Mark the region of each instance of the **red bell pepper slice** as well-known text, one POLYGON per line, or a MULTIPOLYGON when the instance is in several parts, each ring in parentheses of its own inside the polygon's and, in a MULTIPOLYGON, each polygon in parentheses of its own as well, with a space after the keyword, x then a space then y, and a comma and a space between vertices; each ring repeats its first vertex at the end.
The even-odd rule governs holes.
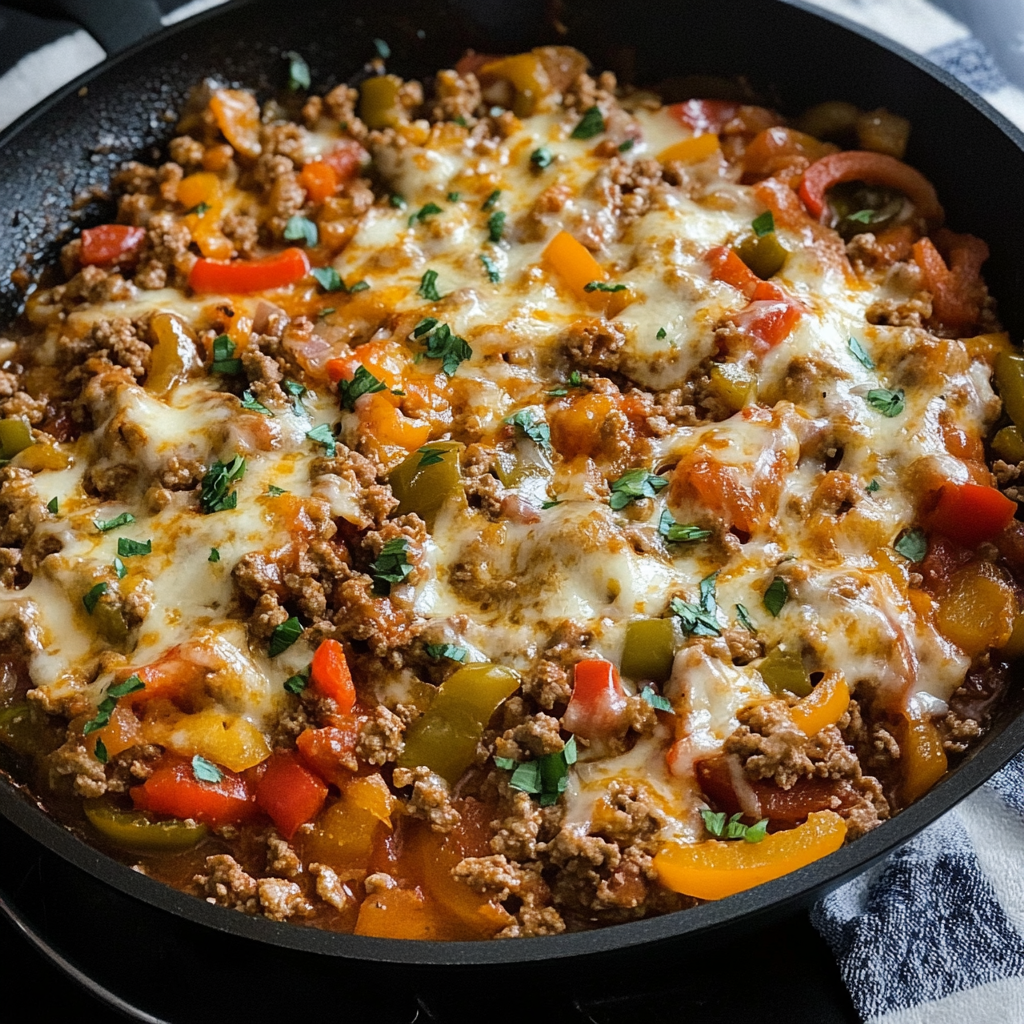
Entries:
POLYGON ((924 287, 932 293, 933 317, 952 330, 965 333, 977 323, 981 313, 981 302, 986 294, 979 270, 989 255, 989 247, 984 241, 969 234, 959 234, 943 229, 935 233, 936 240, 949 252, 949 267, 929 237, 922 238, 913 244, 913 258, 922 271, 924 287))
POLYGON ((350 713, 355 703, 356 694, 350 671, 342 645, 337 640, 327 639, 320 644, 313 656, 310 677, 310 684, 318 693, 335 701, 339 714, 346 715, 350 713))
POLYGON ((735 117, 738 109, 736 104, 729 101, 709 99, 692 99, 667 106, 668 113, 684 125, 690 128, 697 134, 713 133, 717 134, 721 132, 726 123, 735 117))
POLYGON ((731 320, 741 332, 751 337, 755 342, 755 350, 773 348, 788 337, 802 316, 804 310, 789 299, 773 297, 755 300, 742 310, 732 316, 731 320))
POLYGON ((563 718, 563 725, 567 730, 584 738, 591 738, 616 732, 621 726, 627 703, 617 668, 607 660, 589 659, 577 663, 574 669, 574 682, 572 695, 563 718))
POLYGON ((971 483, 948 483, 941 488, 937 504, 928 517, 927 523, 930 529, 944 535, 968 548, 975 548, 982 542, 991 540, 1007 528, 1014 518, 1018 505, 995 488, 971 483))
POLYGON ((355 142, 342 141, 337 147, 323 156, 322 161, 334 170, 338 180, 338 184, 344 184, 356 175, 368 155, 361 145, 355 142))
POLYGON ((289 248, 279 253, 257 259, 223 262, 200 258, 195 264, 189 276, 189 286, 196 292, 246 293, 287 286, 300 280, 310 272, 310 264, 305 252, 297 248, 289 248))
POLYGON ((107 224, 84 230, 81 236, 80 262, 84 265, 111 265, 127 257, 134 256, 145 240, 146 232, 145 228, 114 224, 107 224))
POLYGON ((256 789, 255 799, 257 806, 271 818, 283 836, 290 840, 299 826, 314 819, 324 805, 328 792, 328 786, 303 764, 293 751, 280 751, 271 755, 256 789))
POLYGON ((825 192, 839 183, 857 180, 898 190, 914 203, 918 213, 933 225, 938 225, 944 219, 944 212, 933 186, 919 171, 889 155, 865 151, 844 151, 826 156, 812 164, 804 173, 799 190, 800 197, 811 214, 820 219, 825 209, 825 192))
POLYGON ((201 781, 195 777, 191 761, 175 757, 164 760, 143 784, 132 789, 131 794, 135 808, 184 819, 191 818, 215 828, 224 825, 241 823, 254 817, 257 811, 247 779, 221 767, 222 779, 215 783, 201 781))
POLYGON ((752 299, 759 284, 763 283, 732 249, 724 246, 716 246, 705 254, 705 261, 710 264, 712 278, 730 285, 742 292, 747 299, 752 299))
POLYGON ((359 734, 360 720, 354 716, 336 716, 334 725, 318 729, 307 728, 296 738, 296 747, 301 758, 316 774, 342 788, 352 777, 352 769, 346 768, 346 761, 351 764, 359 734))

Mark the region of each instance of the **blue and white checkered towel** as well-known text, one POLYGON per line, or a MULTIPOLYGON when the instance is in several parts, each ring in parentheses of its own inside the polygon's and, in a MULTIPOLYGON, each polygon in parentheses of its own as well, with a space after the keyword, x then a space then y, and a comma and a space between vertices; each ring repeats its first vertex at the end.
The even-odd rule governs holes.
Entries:
MULTIPOLYGON (((874 869, 826 897, 813 909, 812 920, 833 950, 858 1012, 870 1024, 1024 1024, 1024 757, 1020 755, 982 789, 874 869)), ((850 0, 811 0, 818 6, 874 29, 934 61, 984 97, 1012 121, 1024 128, 1024 0, 850 0)), ((102 48, 82 30, 31 53, 0 77, 0 127, 103 58, 102 48)), ((165 24, 217 4, 222 0, 194 0, 179 7, 171 0, 161 0, 165 24)))

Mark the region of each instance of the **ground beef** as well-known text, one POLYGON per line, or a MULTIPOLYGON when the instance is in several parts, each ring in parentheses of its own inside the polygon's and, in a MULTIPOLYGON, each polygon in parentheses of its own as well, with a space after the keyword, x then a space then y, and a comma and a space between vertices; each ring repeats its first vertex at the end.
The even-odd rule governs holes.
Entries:
POLYGON ((621 353, 627 337, 616 323, 599 317, 577 319, 567 330, 561 340, 567 358, 573 365, 608 370, 618 370, 621 362, 621 353))
POLYGON ((56 343, 62 363, 73 366, 67 378, 69 383, 81 387, 88 379, 113 367, 122 367, 136 381, 142 380, 147 372, 151 355, 151 346, 139 335, 146 328, 142 322, 120 317, 112 319, 102 319, 95 323, 84 337, 76 338, 61 336, 56 343))
POLYGON ((294 916, 307 916, 313 912, 313 908, 306 899, 301 888, 297 883, 277 878, 260 878, 257 883, 258 898, 262 912, 267 918, 277 921, 284 921, 294 916))
POLYGON ((372 764, 380 765, 396 761, 404 748, 404 738, 405 724, 400 717, 380 704, 375 708, 361 727, 356 746, 356 754, 362 759, 372 764))
POLYGON ((259 910, 258 886, 255 878, 245 872, 234 858, 226 854, 207 856, 205 865, 207 873, 194 875, 193 882, 201 894, 205 896, 208 902, 250 914, 256 914, 259 910))
POLYGON ((448 784, 438 775, 422 765, 414 769, 396 768, 393 775, 394 787, 402 789, 412 785, 412 794, 405 802, 406 810, 411 816, 421 818, 429 822, 432 830, 436 832, 448 832, 459 822, 460 816, 457 810, 451 804, 448 784))
POLYGON ((143 782, 151 776, 156 762, 163 755, 163 747, 151 744, 141 744, 127 748, 110 759, 106 767, 107 783, 107 791, 111 793, 124 794, 133 786, 143 782))
POLYGON ((302 860, 285 839, 272 830, 267 836, 266 840, 267 854, 266 852, 267 871, 274 875, 289 879, 293 879, 302 873, 302 860))
POLYGON ((186 134, 172 138, 168 145, 168 150, 170 157, 184 169, 192 169, 201 164, 205 150, 204 145, 186 134))
POLYGON ((106 772, 104 766, 82 743, 79 737, 74 736, 47 758, 47 768, 50 774, 51 788, 57 788, 58 780, 63 777, 72 777, 74 793, 85 799, 92 799, 102 796, 107 790, 106 772))
POLYGON ((345 909, 353 900, 352 894, 348 892, 338 874, 331 868, 323 864, 315 862, 309 865, 309 873, 316 879, 316 894, 321 900, 340 911, 345 909))
POLYGON ((254 255, 258 242, 258 225, 255 218, 249 214, 233 211, 225 216, 221 224, 222 233, 233 243, 237 255, 244 258, 249 258, 254 255))
POLYGON ((398 505, 389 484, 380 482, 384 474, 383 469, 378 463, 339 443, 333 457, 315 459, 310 468, 310 477, 314 487, 314 493, 330 494, 335 485, 331 478, 344 482, 346 492, 351 498, 354 507, 353 511, 361 517, 354 524, 362 529, 373 526, 379 529, 398 505))
POLYGON ((499 756, 516 760, 524 760, 560 751, 564 747, 559 720, 543 713, 532 715, 525 714, 525 706, 522 698, 510 697, 502 708, 505 727, 504 733, 495 741, 495 753, 499 756))
POLYGON ((866 311, 865 316, 868 324, 922 328, 932 314, 932 305, 930 293, 920 292, 909 300, 901 301, 890 299, 876 301, 866 311))
POLYGON ((460 118, 470 127, 476 122, 475 113, 481 102, 480 87, 475 75, 471 73, 461 77, 456 71, 448 69, 439 71, 435 79, 434 88, 434 98, 429 111, 429 118, 433 121, 453 121, 460 118))
POLYGON ((45 520, 48 515, 45 502, 39 498, 35 489, 34 478, 31 471, 11 466, 0 467, 0 545, 7 547, 23 547, 31 536, 37 524, 45 520))

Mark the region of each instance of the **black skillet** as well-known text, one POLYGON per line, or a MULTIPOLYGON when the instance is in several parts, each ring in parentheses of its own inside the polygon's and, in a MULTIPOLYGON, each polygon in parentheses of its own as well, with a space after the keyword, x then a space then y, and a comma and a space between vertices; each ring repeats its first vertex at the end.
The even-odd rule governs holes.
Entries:
MULTIPOLYGON (((613 2, 508 5, 495 0, 288 4, 266 0, 239 0, 165 32, 96 68, 0 134, 0 215, 7 227, 0 240, 0 325, 16 314, 22 296, 7 280, 15 269, 37 270, 53 258, 62 239, 110 214, 101 202, 75 203, 85 189, 106 183, 112 170, 128 157, 157 158, 189 86, 206 75, 256 88, 266 95, 282 87, 288 70, 281 53, 295 49, 308 60, 318 92, 358 74, 380 37, 391 46, 390 68, 407 77, 425 77, 454 61, 466 47, 504 53, 547 42, 569 42, 586 52, 598 68, 613 67, 641 84, 685 75, 741 76, 762 100, 792 113, 824 99, 841 98, 868 109, 884 105, 910 118, 914 127, 907 159, 934 181, 954 229, 971 231, 987 240, 993 253, 985 272, 1007 327, 1019 338, 1024 328, 1024 261, 1016 257, 1024 231, 1024 136, 954 79, 892 43, 800 5, 772 0, 696 0, 627 5, 613 2)), ((312 952, 354 961, 416 965, 530 965, 537 973, 572 957, 599 972, 630 957, 653 957, 768 925, 864 869, 956 804, 1024 747, 1024 694, 1015 686, 1000 706, 990 733, 936 788, 896 818, 830 857, 755 890, 681 913, 577 934, 509 943, 403 942, 334 934, 255 919, 215 907, 151 881, 87 846, 44 814, 16 788, 0 777, 0 812, 43 845, 115 891, 171 914, 177 921, 278 948, 282 963, 301 964, 290 951, 312 952)))

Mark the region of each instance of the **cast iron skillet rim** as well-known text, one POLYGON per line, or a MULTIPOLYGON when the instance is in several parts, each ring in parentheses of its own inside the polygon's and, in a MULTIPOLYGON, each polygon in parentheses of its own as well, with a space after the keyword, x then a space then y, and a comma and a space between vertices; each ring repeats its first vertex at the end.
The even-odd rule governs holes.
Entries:
MULTIPOLYGON (((604 953, 719 930, 742 918, 752 919, 806 903, 816 890, 833 887, 861 872, 942 815, 987 780, 1024 747, 1024 716, 1022 712, 975 752, 971 759, 909 808, 854 843, 791 874, 726 899, 684 911, 635 922, 509 944, 482 940, 475 942, 406 941, 340 934, 249 917, 215 906, 139 874, 118 861, 90 847, 36 806, 4 778, 0 790, 0 813, 60 857, 129 896, 203 926, 242 938, 317 954, 408 965, 499 965, 604 953)), ((964 100, 1024 152, 1024 134, 977 94, 921 56, 863 26, 799 0, 777 0, 866 39, 917 68, 964 100)), ((249 5, 253 0, 233 0, 176 24, 89 69, 0 132, 0 149, 58 104, 113 67, 199 23, 233 13, 249 5)))

